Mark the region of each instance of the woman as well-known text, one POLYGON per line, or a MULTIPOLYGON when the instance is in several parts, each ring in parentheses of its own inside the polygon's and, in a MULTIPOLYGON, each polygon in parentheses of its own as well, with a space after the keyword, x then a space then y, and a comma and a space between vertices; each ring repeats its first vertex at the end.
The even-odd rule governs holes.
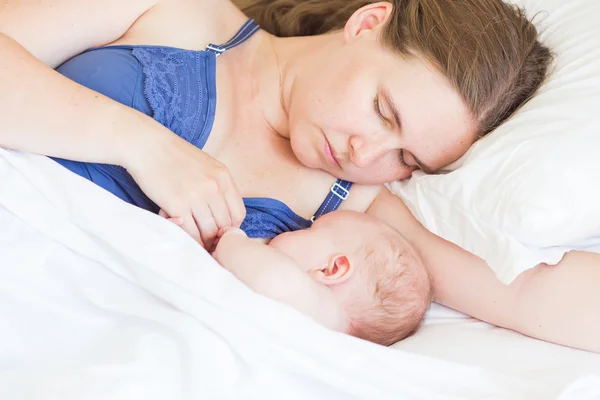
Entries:
POLYGON ((42 0, 30 5, 18 0, 7 0, 0 7, 0 146, 55 156, 59 162, 132 203, 181 218, 183 228, 208 248, 222 229, 240 224, 245 216, 243 197, 259 203, 245 204, 257 219, 250 226, 269 225, 274 230, 297 229, 309 223, 316 210, 328 212, 332 198, 336 205, 380 217, 398 229, 419 249, 435 281, 437 301, 480 319, 545 340, 600 352, 600 320, 592 318, 600 305, 600 272, 598 255, 571 252, 557 267, 540 266, 519 276, 509 287, 501 284, 482 260, 426 231, 381 183, 409 177, 416 168, 431 173, 459 158, 477 138, 493 129, 532 95, 543 80, 550 57, 548 50, 537 41, 535 29, 519 12, 497 0, 408 0, 374 3, 370 1, 254 1, 246 11, 273 32, 291 38, 276 38, 256 28, 233 4, 222 0, 97 0, 84 2, 42 0), (348 195, 349 181, 356 183, 348 195))

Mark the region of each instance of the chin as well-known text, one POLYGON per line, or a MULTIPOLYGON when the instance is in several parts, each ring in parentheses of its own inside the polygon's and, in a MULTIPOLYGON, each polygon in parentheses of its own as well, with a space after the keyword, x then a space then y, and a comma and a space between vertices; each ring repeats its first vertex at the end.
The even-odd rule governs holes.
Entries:
POLYGON ((292 151, 297 160, 305 167, 314 169, 316 168, 320 168, 320 160, 316 157, 311 157, 309 151, 307 151, 310 146, 310 143, 296 139, 294 136, 291 136, 290 142, 292 151))

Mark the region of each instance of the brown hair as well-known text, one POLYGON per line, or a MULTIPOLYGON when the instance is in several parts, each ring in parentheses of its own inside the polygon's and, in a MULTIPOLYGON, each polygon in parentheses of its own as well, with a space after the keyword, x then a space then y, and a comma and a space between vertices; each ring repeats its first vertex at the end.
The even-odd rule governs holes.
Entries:
MULTIPOLYGON (((393 6, 393 12, 382 34, 382 44, 404 56, 409 57, 419 54, 439 69, 458 91, 478 125, 478 136, 484 136, 506 120, 534 94, 544 81, 552 56, 548 48, 539 42, 537 30, 522 9, 499 0, 388 0, 393 6)), ((263 29, 277 36, 305 36, 321 34, 341 29, 356 10, 375 1, 363 0, 233 0, 247 15, 255 19, 263 29)))
POLYGON ((357 279, 346 289, 347 295, 343 305, 348 319, 347 334, 387 346, 406 338, 416 332, 422 323, 433 298, 433 286, 431 278, 417 253, 401 234, 389 227, 379 235, 370 239, 361 250, 361 257, 365 263, 360 267, 361 279, 357 279))

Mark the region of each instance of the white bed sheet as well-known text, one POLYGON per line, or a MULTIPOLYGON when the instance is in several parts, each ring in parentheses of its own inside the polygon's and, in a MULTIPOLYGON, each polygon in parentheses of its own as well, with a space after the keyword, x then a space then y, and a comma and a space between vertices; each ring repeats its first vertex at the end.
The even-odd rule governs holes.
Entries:
POLYGON ((123 203, 101 189, 67 171, 45 157, 0 151, 0 399, 289 399, 521 399, 544 398, 591 399, 600 393, 600 366, 598 356, 533 341, 459 317, 441 308, 434 308, 425 328, 415 336, 389 349, 326 330, 287 307, 254 294, 223 269, 179 229, 156 216, 123 203))
POLYGON ((503 374, 524 378, 533 385, 536 399, 555 399, 563 392, 565 398, 587 398, 600 399, 600 355, 556 345, 527 337, 523 335, 482 322, 440 305, 433 304, 425 324, 418 334, 392 346, 398 349, 443 360, 477 367, 503 374), (567 392, 568 387, 578 392, 567 392))

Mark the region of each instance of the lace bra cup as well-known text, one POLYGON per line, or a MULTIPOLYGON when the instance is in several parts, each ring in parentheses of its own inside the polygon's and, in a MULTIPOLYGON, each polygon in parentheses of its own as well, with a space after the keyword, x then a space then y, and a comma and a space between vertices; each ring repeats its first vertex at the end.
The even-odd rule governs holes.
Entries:
MULTIPOLYGON (((157 46, 110 46, 90 50, 66 62, 56 71, 85 86, 152 117, 184 139, 200 148, 206 143, 211 130, 215 112, 216 97, 215 78, 215 54, 204 51, 195 51, 157 46)), ((250 237, 271 238, 283 232, 310 227, 311 221, 299 216, 283 203, 275 199, 259 198, 247 198, 243 200, 248 212, 242 227, 250 237)), ((113 165, 79 162, 55 158, 63 166, 103 187, 127 202, 156 213, 159 208, 144 194, 124 168, 113 165)))
POLYGON ((313 223, 309 220, 301 217, 296 214, 285 204, 279 200, 268 198, 243 198, 247 214, 240 228, 251 238, 272 238, 282 233, 292 231, 309 228, 313 223))
MULTIPOLYGON (((214 64, 215 59, 210 53, 157 46, 111 46, 87 51, 58 67, 57 71, 82 85, 94 90, 152 117, 157 121, 184 139, 200 148, 206 143, 214 116, 215 93, 214 64)), ((135 190, 138 186, 122 167, 104 164, 89 164, 96 169, 110 173, 123 185, 135 190)))

